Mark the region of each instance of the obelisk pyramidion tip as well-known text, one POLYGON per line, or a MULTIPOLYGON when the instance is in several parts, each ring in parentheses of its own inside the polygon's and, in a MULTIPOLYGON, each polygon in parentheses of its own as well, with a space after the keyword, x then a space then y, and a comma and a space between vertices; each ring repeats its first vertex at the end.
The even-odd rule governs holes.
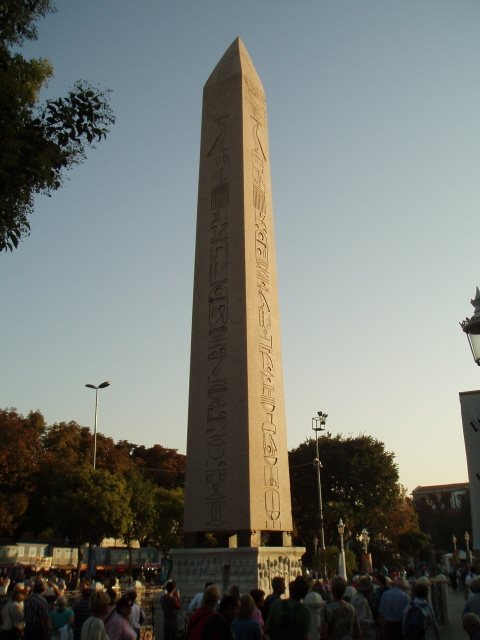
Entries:
POLYGON ((217 83, 234 76, 243 72, 248 72, 249 76, 254 76, 256 81, 262 86, 260 79, 257 73, 248 53, 241 39, 237 37, 226 51, 207 80, 206 85, 217 83))

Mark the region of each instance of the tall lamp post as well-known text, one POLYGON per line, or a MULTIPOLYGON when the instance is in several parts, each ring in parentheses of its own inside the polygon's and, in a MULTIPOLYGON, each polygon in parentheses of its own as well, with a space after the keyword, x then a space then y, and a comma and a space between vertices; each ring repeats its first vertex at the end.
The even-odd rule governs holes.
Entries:
POLYGON ((453 544, 454 552, 455 554, 457 550, 457 539, 455 535, 456 534, 453 534, 452 540, 453 544))
POLYGON ((466 544, 466 550, 467 562, 470 563, 471 561, 471 557, 469 545, 470 539, 470 535, 467 533, 469 532, 465 532, 464 536, 466 544))
POLYGON ((96 390, 95 412, 94 433, 94 446, 93 465, 93 469, 96 469, 97 442, 97 427, 98 405, 98 390, 110 386, 111 382, 110 381, 106 381, 97 386, 90 384, 86 384, 85 386, 96 390))
POLYGON ((316 434, 316 457, 313 464, 316 469, 317 473, 319 507, 320 533, 320 548, 323 553, 323 578, 327 579, 325 544, 324 530, 323 511, 321 488, 321 475, 320 471, 322 466, 320 461, 319 454, 318 431, 325 431, 325 426, 328 415, 320 411, 317 412, 317 416, 312 418, 312 428, 316 434))
POLYGON ((345 527, 341 518, 337 526, 337 527, 340 538, 339 566, 339 575, 343 577, 346 581, 347 578, 346 569, 345 555, 344 546, 344 535, 345 527))

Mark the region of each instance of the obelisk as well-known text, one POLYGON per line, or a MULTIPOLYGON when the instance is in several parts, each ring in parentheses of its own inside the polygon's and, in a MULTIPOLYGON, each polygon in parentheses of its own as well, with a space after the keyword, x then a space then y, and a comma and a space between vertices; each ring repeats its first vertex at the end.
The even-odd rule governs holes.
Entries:
MULTIPOLYGON (((285 418, 270 170, 265 96, 259 77, 241 40, 237 38, 222 57, 204 87, 201 140, 192 325, 184 531, 184 547, 193 551, 205 547, 206 534, 212 534, 219 551, 229 549, 237 553, 217 560, 230 570, 240 551, 262 547, 264 563, 268 564, 273 546, 289 566, 285 578, 298 573, 298 556, 291 546, 292 521, 285 418)), ((249 560, 261 566, 258 554, 249 560)), ((181 567, 184 556, 176 555, 181 567)))

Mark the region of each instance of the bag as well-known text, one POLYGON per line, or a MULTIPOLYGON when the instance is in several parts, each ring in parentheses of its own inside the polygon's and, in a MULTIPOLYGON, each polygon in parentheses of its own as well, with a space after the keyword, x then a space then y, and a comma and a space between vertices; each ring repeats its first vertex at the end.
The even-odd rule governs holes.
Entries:
POLYGON ((405 636, 407 640, 423 640, 425 637, 427 626, 427 619, 425 614, 421 607, 412 602, 405 618, 405 636))
POLYGON ((298 632, 296 626, 296 611, 301 607, 300 603, 298 603, 290 610, 288 600, 281 600, 281 611, 282 609, 280 620, 278 626, 271 635, 272 640, 295 640, 298 636, 298 632))

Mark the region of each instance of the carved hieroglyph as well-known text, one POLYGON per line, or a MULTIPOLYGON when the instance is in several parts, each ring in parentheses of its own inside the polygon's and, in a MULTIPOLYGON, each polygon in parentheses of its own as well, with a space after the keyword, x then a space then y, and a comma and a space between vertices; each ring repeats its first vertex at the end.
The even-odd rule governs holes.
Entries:
POLYGON ((192 332, 187 454, 186 495, 184 533, 215 532, 231 535, 241 532, 290 532, 292 528, 283 387, 278 303, 266 108, 263 88, 243 43, 237 38, 223 56, 204 87, 200 161, 192 332))

